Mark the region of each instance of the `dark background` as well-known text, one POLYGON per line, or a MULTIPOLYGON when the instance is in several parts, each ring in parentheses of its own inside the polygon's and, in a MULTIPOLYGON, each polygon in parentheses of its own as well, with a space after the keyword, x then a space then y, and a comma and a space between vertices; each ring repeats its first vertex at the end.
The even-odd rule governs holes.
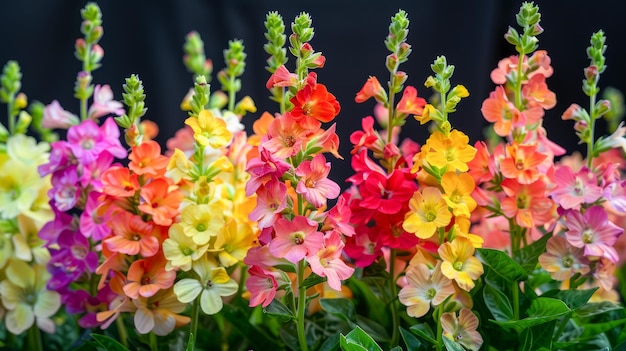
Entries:
MULTIPOLYGON (((147 118, 158 123, 161 131, 157 140, 163 144, 183 125, 186 113, 179 110, 180 101, 194 81, 182 63, 184 37, 191 30, 197 30, 204 41, 207 57, 214 59, 214 73, 223 68, 223 51, 231 39, 243 39, 248 57, 246 71, 242 77, 243 89, 237 96, 251 95, 260 111, 245 117, 244 122, 248 127, 264 111, 276 112, 277 106, 269 100, 265 83, 270 74, 264 69, 268 55, 263 51, 265 14, 275 9, 282 15, 290 35, 289 24, 300 11, 310 12, 316 32, 311 44, 327 58, 325 68, 317 70, 318 80, 337 96, 342 108, 336 120, 341 142, 340 152, 347 160, 335 162, 331 176, 341 185, 349 174, 349 135, 360 127, 361 117, 372 114, 373 100, 360 105, 354 102, 354 96, 369 76, 374 75, 384 84, 389 79, 384 64, 387 51, 383 42, 388 32, 390 18, 400 9, 406 10, 410 20, 408 42, 414 48, 408 62, 399 67, 410 75, 406 85, 415 85, 420 95, 428 98, 432 93, 422 85, 430 72, 430 65, 438 55, 446 55, 448 62, 456 66, 452 84, 464 84, 472 95, 462 101, 451 118, 453 126, 466 132, 473 142, 482 137, 482 131, 486 124, 480 112, 481 103, 495 87, 488 76, 499 60, 516 52, 503 38, 509 24, 519 30, 515 20, 521 1, 490 0, 478 1, 321 1, 252 0, 116 1, 106 0, 99 3, 103 13, 104 36, 100 42, 105 51, 103 67, 93 72, 94 84, 111 84, 116 100, 120 100, 125 77, 138 73, 147 93, 147 118)), ((573 101, 588 108, 588 99, 581 91, 583 68, 590 64, 585 52, 591 33, 603 28, 607 36, 607 70, 600 80, 601 87, 612 86, 625 91, 626 22, 615 1, 544 1, 538 1, 545 31, 539 38, 540 48, 548 51, 556 73, 546 82, 557 95, 557 106, 546 113, 544 124, 550 137, 569 150, 580 149, 570 121, 562 121, 560 116, 573 101)), ((30 99, 47 103, 57 98, 65 109, 78 113, 79 105, 73 94, 74 80, 82 65, 74 56, 74 40, 80 36, 80 10, 87 2, 81 1, 20 0, 0 3, 0 65, 10 59, 19 60, 23 75, 23 89, 30 99)), ((402 133, 421 143, 426 139, 426 129, 411 119, 402 133)), ((294 60, 291 56, 286 66, 293 71, 294 60)), ((214 77, 212 91, 220 88, 214 77)), ((5 113, 1 111, 2 121, 6 121, 5 113)))

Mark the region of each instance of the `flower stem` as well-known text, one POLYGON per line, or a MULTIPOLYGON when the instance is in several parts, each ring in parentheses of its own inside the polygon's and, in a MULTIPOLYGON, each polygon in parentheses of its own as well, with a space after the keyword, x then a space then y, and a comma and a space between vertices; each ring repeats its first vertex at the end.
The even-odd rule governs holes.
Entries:
POLYGON ((191 335, 193 335, 193 341, 194 345, 190 348, 193 351, 195 347, 195 341, 197 338, 197 333, 199 317, 199 312, 200 308, 199 303, 199 297, 193 301, 192 308, 192 317, 190 329, 189 334, 190 332, 190 337, 188 337, 188 340, 191 340, 191 335))
MULTIPOLYGON (((590 97, 590 119, 588 128, 589 132, 589 139, 587 145, 587 168, 590 169, 592 168, 592 162, 594 155, 594 135, 595 131, 594 130, 596 115, 595 107, 596 103, 596 95, 592 94, 590 97)), ((593 88, 595 91, 596 84, 594 84, 593 88)))
POLYGON ((390 344, 391 349, 399 344, 399 317, 397 311, 396 301, 397 293, 397 288, 394 270, 395 270, 396 249, 390 249, 389 277, 389 286, 390 300, 389 305, 391 310, 392 324, 392 334, 390 344))
POLYGON ((15 119, 15 115, 13 114, 14 96, 9 96, 9 100, 7 104, 8 121, 9 133, 11 135, 13 135, 15 131, 15 123, 16 125, 15 119))
POLYGON ((515 320, 519 320, 520 316, 519 297, 519 284, 517 281, 513 281, 511 286, 512 290, 513 309, 514 319, 515 320))
POLYGON ((149 334, 149 338, 150 348, 151 351, 158 351, 158 346, 157 337, 155 333, 151 331, 149 334))
POLYGON ((43 350, 40 331, 36 323, 34 323, 30 328, 28 332, 28 341, 27 339, 28 350, 36 351, 40 351, 43 350))
POLYGON ((120 342, 121 342, 123 346, 128 347, 128 334, 125 326, 123 320, 119 317, 117 318, 116 319, 116 326, 118 331, 120 342))
POLYGON ((436 322, 437 326, 436 339, 437 340, 436 349, 438 351, 442 351, 443 347, 442 333, 443 333, 442 329, 441 322, 442 309, 444 304, 443 303, 439 305, 435 311, 436 322))
POLYGON ((298 264, 297 277, 299 292, 298 296, 297 317, 296 321, 297 325, 298 338, 301 350, 303 351, 307 351, 308 347, 305 333, 304 322, 305 313, 306 305, 306 287, 302 284, 304 280, 304 273, 306 266, 306 262, 303 258, 298 264))
POLYGON ((232 112, 234 112, 235 100, 235 94, 236 94, 234 86, 235 86, 235 82, 236 78, 235 75, 230 75, 229 97, 228 102, 228 110, 232 112))

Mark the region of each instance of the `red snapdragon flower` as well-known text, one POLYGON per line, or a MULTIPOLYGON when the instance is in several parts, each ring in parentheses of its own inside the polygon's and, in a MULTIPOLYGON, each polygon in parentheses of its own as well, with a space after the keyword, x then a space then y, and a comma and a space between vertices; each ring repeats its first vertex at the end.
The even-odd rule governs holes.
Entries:
POLYGON ((289 101, 295 106, 291 112, 292 117, 303 127, 307 129, 317 129, 321 125, 320 122, 331 122, 340 111, 340 106, 334 95, 329 93, 325 85, 316 83, 314 73, 310 74, 311 79, 307 79, 307 84, 289 101))

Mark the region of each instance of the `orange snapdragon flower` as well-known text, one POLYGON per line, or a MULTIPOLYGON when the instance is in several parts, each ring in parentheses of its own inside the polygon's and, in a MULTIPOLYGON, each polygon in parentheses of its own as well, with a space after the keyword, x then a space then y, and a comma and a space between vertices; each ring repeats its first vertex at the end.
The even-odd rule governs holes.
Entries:
POLYGON ((141 189, 140 196, 143 201, 144 202, 137 207, 143 212, 151 215, 154 222, 159 225, 168 226, 172 224, 173 220, 179 213, 178 208, 184 196, 179 190, 170 190, 170 184, 164 179, 159 178, 154 180, 147 184, 141 189))
POLYGON ((516 219, 517 224, 525 228, 532 228, 546 223, 552 219, 555 206, 553 201, 546 196, 546 184, 540 179, 530 184, 521 184, 513 179, 505 179, 502 183, 503 191, 508 196, 501 201, 501 207, 505 216, 516 219))
POLYGON ((148 176, 156 177, 161 176, 164 174, 169 161, 168 157, 162 155, 160 146, 156 141, 149 140, 142 143, 138 146, 134 146, 128 158, 130 161, 128 167, 130 170, 139 175, 145 174, 148 176))
POLYGON ((529 144, 521 145, 517 143, 506 145, 508 156, 501 160, 500 165, 500 169, 504 177, 516 179, 520 184, 529 184, 537 180, 541 176, 538 167, 547 157, 545 154, 538 152, 536 144, 529 144))

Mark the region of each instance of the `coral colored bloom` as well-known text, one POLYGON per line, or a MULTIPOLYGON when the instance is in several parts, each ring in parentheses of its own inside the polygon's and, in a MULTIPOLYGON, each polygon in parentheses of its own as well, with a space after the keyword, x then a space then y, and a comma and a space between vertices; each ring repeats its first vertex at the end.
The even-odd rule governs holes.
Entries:
POLYGON ((161 253, 148 258, 135 261, 129 267, 127 275, 127 282, 123 289, 127 296, 136 300, 139 296, 146 297, 150 297, 154 295, 161 289, 167 289, 173 285, 176 275, 176 271, 166 271, 165 267, 166 261, 162 253, 161 253))
POLYGON ((144 202, 137 207, 143 212, 152 216, 152 220, 158 225, 169 226, 178 214, 179 205, 184 195, 178 190, 169 191, 169 184, 165 179, 158 178, 147 184, 141 188, 140 196, 143 201, 144 202))
POLYGON ((566 239, 560 236, 553 236, 548 241, 546 245, 546 252, 539 256, 538 261, 542 268, 548 272, 553 279, 561 281, 567 280, 577 273, 584 275, 589 272, 589 261, 584 255, 584 250, 581 248, 577 248, 568 243, 566 239))
POLYGON ((132 197, 139 188, 138 176, 132 172, 127 168, 119 166, 112 166, 102 174, 101 180, 103 184, 103 192, 108 195, 115 197, 132 197))
POLYGON ((315 129, 319 128, 321 122, 330 122, 340 113, 340 106, 334 95, 328 92, 326 88, 323 84, 311 83, 309 82, 289 100, 294 106, 291 112, 291 116, 305 129, 315 129))
POLYGON ((547 157, 546 155, 539 152, 536 144, 528 145, 522 145, 515 143, 507 145, 507 157, 506 157, 500 161, 500 169, 504 177, 516 179, 521 184, 529 184, 537 180, 541 174, 538 167, 547 157))
POLYGON ((261 187, 257 190, 257 201, 256 206, 249 214, 249 219, 256 222, 260 229, 270 228, 279 217, 281 212, 286 208, 287 204, 286 200, 287 196, 287 186, 277 179, 272 179, 265 184, 265 186, 261 187))
POLYGON ((266 83, 266 87, 268 90, 274 87, 286 87, 295 86, 298 81, 298 76, 294 73, 290 73, 284 65, 280 65, 276 70, 270 77, 266 83))
POLYGON ((325 158, 323 154, 318 154, 310 161, 304 161, 296 168, 295 172, 297 176, 301 177, 296 187, 296 192, 303 195, 308 202, 315 207, 319 208, 326 205, 326 199, 336 199, 341 190, 338 184, 327 178, 330 172, 331 166, 330 162, 325 162, 325 158))
POLYGON ((217 313, 222 309, 223 305, 222 297, 233 295, 238 289, 238 284, 229 276, 224 267, 214 267, 205 256, 193 265, 193 269, 200 279, 185 278, 177 282, 174 286, 174 292, 180 302, 187 303, 191 302, 199 297, 202 311, 206 314, 211 315, 217 313))
POLYGON ((187 304, 179 301, 171 288, 166 290, 160 290, 154 295, 148 298, 140 297, 132 301, 136 308, 134 319, 134 324, 137 330, 141 334, 146 334, 152 331, 155 335, 164 336, 170 334, 175 328, 180 327, 189 323, 191 320, 188 316, 178 315, 186 309, 187 304))
POLYGON ((202 146, 209 146, 212 148, 216 149, 226 145, 232 140, 232 134, 227 128, 226 121, 220 117, 214 116, 212 112, 208 110, 202 110, 197 117, 195 116, 190 117, 185 120, 185 124, 191 127, 194 133, 195 140, 202 146))
POLYGON ((302 216, 297 216, 290 220, 283 218, 277 220, 274 225, 276 236, 269 244, 270 253, 279 258, 284 258, 295 264, 307 256, 317 253, 323 246, 324 237, 322 232, 317 231, 317 224, 306 217, 302 216))
POLYGON ((377 133, 373 128, 374 124, 374 117, 369 116, 362 119, 362 130, 358 130, 354 132, 350 135, 350 142, 354 145, 351 154, 355 154, 364 148, 373 150, 374 151, 381 151, 380 145, 376 145, 379 140, 379 137, 377 133))
POLYGON ((417 90, 412 86, 407 86, 404 90, 403 95, 401 99, 398 103, 396 108, 397 112, 404 114, 421 115, 423 114, 424 107, 426 104, 426 100, 423 98, 417 96, 417 90))
POLYGON ((482 336, 480 334, 477 330, 479 323, 478 319, 471 310, 467 308, 460 309, 458 319, 455 312, 447 312, 442 315, 440 320, 443 331, 443 336, 462 346, 463 347, 468 350, 475 351, 479 350, 483 342, 482 336))
POLYGON ((145 175, 149 177, 155 177, 163 175, 169 162, 168 157, 161 155, 161 148, 159 144, 152 140, 142 142, 139 146, 134 146, 128 158, 130 160, 128 167, 130 170, 139 175, 145 175))
POLYGON ((553 202, 546 196, 546 185, 541 179, 529 184, 521 184, 512 179, 505 179, 502 183, 503 189, 507 197, 501 200, 501 207, 505 216, 509 218, 515 218, 517 224, 525 228, 532 228, 546 223, 552 219, 553 202))
POLYGON ((554 181, 555 187, 550 193, 552 199, 564 209, 579 209, 582 203, 590 204, 599 200, 602 195, 602 190, 597 184, 596 175, 585 167, 575 174, 569 166, 563 165, 558 168, 554 174, 554 181))
POLYGON ((604 257, 614 262, 619 261, 619 256, 614 247, 617 238, 624 230, 613 223, 609 220, 607 214, 603 208, 598 206, 594 206, 586 210, 584 214, 573 210, 567 212, 566 217, 566 225, 568 230, 565 234, 568 242, 574 247, 583 248, 585 256, 591 256, 604 257))
POLYGON ((441 186, 444 192, 443 197, 455 216, 461 216, 470 217, 471 213, 477 206, 476 201, 472 198, 471 194, 474 190, 475 186, 473 178, 467 173, 446 172, 441 179, 441 186))
POLYGON ((532 76, 526 84, 522 88, 522 94, 526 100, 529 107, 534 107, 538 106, 545 110, 552 109, 556 104, 556 97, 555 93, 549 90, 545 81, 546 77, 540 74, 532 76))
POLYGON ((387 95, 385 91, 375 76, 370 76, 359 92, 355 95, 355 102, 360 103, 364 102, 373 96, 377 101, 382 102, 387 101, 387 95))
POLYGON ((441 268, 442 273, 448 278, 455 280, 461 289, 469 291, 475 286, 474 280, 483 274, 483 268, 482 264, 474 255, 475 249, 470 240, 462 237, 457 237, 451 242, 446 242, 439 247, 438 252, 443 262, 441 268))
POLYGON ((419 263, 407 271, 406 276, 408 284, 399 291, 398 296, 401 303, 407 307, 407 314, 412 317, 418 318, 423 316, 429 311, 431 306, 438 306, 445 300, 455 292, 452 282, 441 273, 440 263, 437 263, 432 272, 424 263, 419 263))
POLYGON ((509 101, 504 89, 502 86, 498 86, 494 91, 490 93, 489 98, 484 101, 481 108, 481 111, 485 119, 489 122, 494 123, 494 131, 500 136, 508 136, 512 131, 513 126, 519 125, 520 121, 523 117, 520 111, 514 106, 513 102, 509 101))
POLYGON ((107 238, 103 241, 112 252, 119 252, 129 255, 135 255, 140 254, 144 257, 149 257, 155 255, 159 249, 160 245, 158 238, 153 233, 155 230, 153 224, 145 222, 141 217, 125 211, 121 211, 116 216, 114 220, 109 223, 114 235, 107 238))
POLYGON ((322 277, 326 277, 329 286, 336 291, 341 291, 341 281, 347 279, 353 275, 354 268, 347 266, 341 257, 344 248, 344 244, 339 233, 332 231, 324 236, 324 247, 320 249, 317 253, 307 256, 307 261, 310 265, 312 271, 322 277))
POLYGON ((432 187, 427 187, 415 193, 409 202, 410 211, 406 214, 403 226, 405 230, 416 235, 419 239, 428 239, 436 232, 437 228, 447 226, 450 222, 452 215, 448 209, 448 206, 439 189, 432 187))
POLYGON ((269 124, 267 134, 268 139, 265 141, 261 140, 263 147, 269 151, 274 156, 281 159, 286 159, 298 153, 302 149, 303 143, 306 139, 309 132, 308 130, 302 127, 292 118, 291 119, 288 113, 284 115, 276 118, 269 124))
POLYGON ((462 132, 457 130, 452 130, 447 137, 439 131, 433 132, 427 141, 428 151, 425 155, 425 159, 427 163, 440 169, 447 167, 447 171, 455 171, 466 172, 468 169, 467 163, 473 159, 476 153, 476 149, 468 144, 470 138, 462 132))

